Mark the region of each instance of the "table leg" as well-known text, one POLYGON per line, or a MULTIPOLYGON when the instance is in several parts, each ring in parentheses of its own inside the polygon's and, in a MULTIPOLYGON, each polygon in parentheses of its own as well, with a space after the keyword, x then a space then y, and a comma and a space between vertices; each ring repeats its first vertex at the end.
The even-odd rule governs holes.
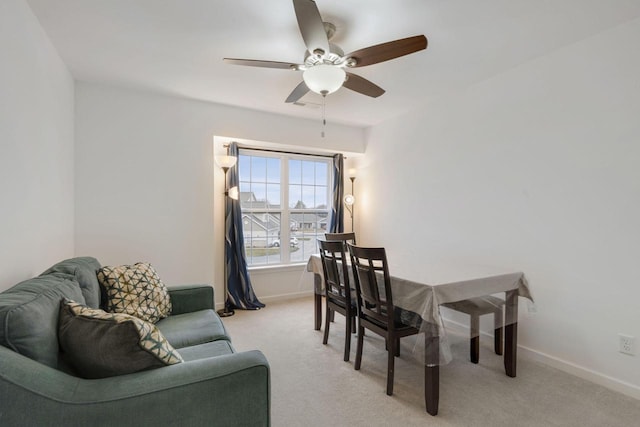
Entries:
POLYGON ((512 377, 516 377, 517 354, 517 331, 518 309, 518 290, 514 290, 506 292, 505 331, 504 364, 507 376, 512 377))
POLYGON ((480 331, 480 320, 478 314, 471 314, 470 319, 470 361, 476 365, 479 361, 479 353, 480 331))
POLYGON ((503 309, 504 308, 500 307, 495 310, 494 315, 494 352, 498 355, 503 355, 503 341, 504 319, 504 314, 503 309))
POLYGON ((320 292, 322 288, 322 277, 318 274, 314 274, 314 330, 320 330, 321 326, 322 318, 322 296, 320 292))
POLYGON ((437 331, 437 327, 427 327, 425 330, 425 380, 425 401, 426 409, 429 414, 434 416, 438 414, 439 398, 439 337, 437 331))

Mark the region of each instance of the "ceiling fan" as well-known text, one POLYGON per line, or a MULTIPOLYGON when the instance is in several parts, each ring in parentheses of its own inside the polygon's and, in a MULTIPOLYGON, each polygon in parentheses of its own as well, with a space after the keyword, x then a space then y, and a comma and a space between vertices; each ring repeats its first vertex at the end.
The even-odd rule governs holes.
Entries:
POLYGON ((323 22, 314 0, 292 0, 301 34, 307 49, 302 64, 271 61, 230 58, 224 58, 225 63, 248 66, 303 71, 303 80, 286 99, 286 103, 295 103, 311 90, 323 96, 334 92, 343 86, 356 92, 375 98, 385 93, 385 90, 368 80, 345 70, 374 64, 393 59, 426 49, 428 40, 422 35, 405 38, 360 49, 345 55, 342 49, 329 41, 336 31, 334 24, 323 22))

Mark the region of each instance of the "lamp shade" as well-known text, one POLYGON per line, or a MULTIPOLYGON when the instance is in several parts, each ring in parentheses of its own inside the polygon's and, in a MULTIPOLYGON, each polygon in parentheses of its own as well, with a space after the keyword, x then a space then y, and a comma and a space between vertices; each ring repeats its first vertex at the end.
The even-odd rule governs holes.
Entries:
POLYGON ((334 92, 342 86, 345 80, 346 74, 343 69, 335 66, 325 64, 321 64, 312 67, 304 71, 303 76, 303 80, 309 89, 314 92, 322 95, 326 95, 334 92))
POLYGON ((349 194, 348 194, 344 196, 344 201, 345 205, 350 206, 352 206, 355 202, 355 198, 353 195, 349 194))
POLYGON ((220 168, 224 170, 228 169, 232 167, 236 164, 237 160, 237 157, 233 156, 225 155, 221 155, 215 157, 216 162, 220 168))
POLYGON ((228 190, 228 195, 231 199, 236 200, 238 200, 239 196, 239 194, 238 187, 236 186, 232 187, 228 190))

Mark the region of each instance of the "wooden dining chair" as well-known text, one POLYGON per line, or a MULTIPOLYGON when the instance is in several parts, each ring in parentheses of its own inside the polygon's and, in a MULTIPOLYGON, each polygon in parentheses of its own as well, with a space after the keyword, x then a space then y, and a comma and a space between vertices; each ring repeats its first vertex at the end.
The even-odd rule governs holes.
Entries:
POLYGON ((479 359, 479 317, 486 314, 494 314, 494 350, 496 354, 503 355, 503 345, 502 347, 503 336, 504 300, 500 298, 491 296, 485 296, 487 297, 469 299, 460 301, 442 304, 442 306, 452 309, 456 311, 465 313, 470 316, 470 359, 472 363, 478 363, 479 359))
POLYGON ((325 239, 331 241, 339 241, 351 243, 355 245, 356 243, 356 237, 354 232, 350 232, 346 233, 325 233, 325 239))
POLYGON ((364 329, 366 328, 385 338, 388 355, 387 378, 387 395, 393 395, 394 371, 394 361, 399 352, 400 338, 420 333, 417 328, 404 324, 399 319, 393 301, 390 278, 385 249, 360 247, 348 244, 350 254, 357 297, 358 317, 358 334, 355 369, 359 370, 361 366, 364 329))
POLYGON ((344 361, 349 361, 352 329, 355 329, 355 321, 357 314, 355 302, 352 298, 349 277, 349 269, 345 252, 345 247, 341 241, 327 241, 318 239, 325 281, 325 304, 326 308, 325 319, 325 328, 323 340, 323 344, 327 345, 329 334, 330 324, 333 319, 333 313, 337 312, 343 314, 346 320, 345 340, 344 349, 344 361))
MULTIPOLYGON (((344 244, 349 243, 356 244, 356 237, 354 232, 349 232, 345 233, 325 233, 325 239, 329 241, 340 241, 344 244)), ((331 321, 334 322, 334 317, 333 312, 331 316, 331 321)), ((356 333, 355 326, 351 332, 356 333)), ((349 252, 348 251, 345 245, 345 252, 349 252)))

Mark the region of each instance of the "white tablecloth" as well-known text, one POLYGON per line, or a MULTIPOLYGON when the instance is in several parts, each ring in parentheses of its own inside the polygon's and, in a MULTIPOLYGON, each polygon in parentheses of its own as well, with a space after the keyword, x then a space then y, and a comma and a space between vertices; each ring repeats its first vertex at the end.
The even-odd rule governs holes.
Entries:
MULTIPOLYGON (((450 268, 430 269, 425 265, 413 271, 398 268, 398 271, 405 271, 410 278, 406 279, 394 275, 394 265, 390 266, 392 292, 395 306, 418 315, 420 319, 410 315, 403 317, 403 321, 409 322, 423 332, 433 335, 437 332, 440 343, 440 363, 447 363, 452 359, 440 310, 440 304, 475 298, 480 298, 502 292, 517 291, 517 295, 533 301, 524 273, 520 272, 493 274, 494 270, 479 267, 455 270, 450 268)), ((315 253, 310 258, 307 264, 307 271, 323 277, 321 258, 315 253)), ((415 341, 413 352, 419 360, 424 360, 424 342, 415 341)), ((316 288, 315 293, 322 293, 324 289, 316 288)), ((511 320, 517 322, 517 318, 511 320)))

